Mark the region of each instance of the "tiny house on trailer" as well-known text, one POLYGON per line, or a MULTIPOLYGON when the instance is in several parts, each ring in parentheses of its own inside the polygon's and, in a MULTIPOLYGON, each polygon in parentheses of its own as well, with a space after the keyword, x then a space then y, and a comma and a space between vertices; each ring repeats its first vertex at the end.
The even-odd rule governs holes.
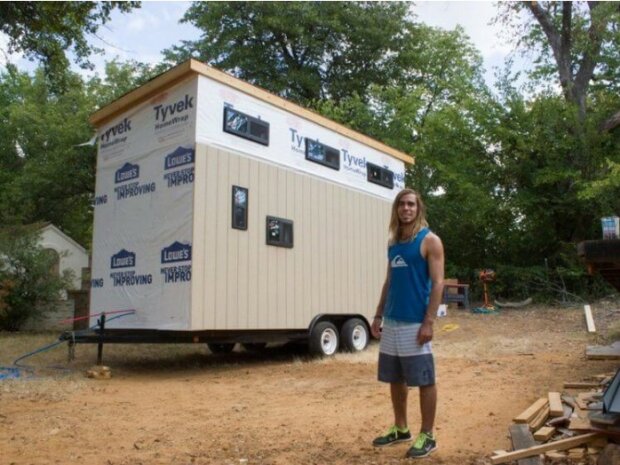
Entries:
POLYGON ((119 342, 183 341, 208 343, 212 351, 229 351, 236 342, 255 348, 273 341, 306 340, 313 352, 330 355, 340 346, 355 351, 366 348, 370 323, 385 274, 387 227, 392 199, 404 185, 405 164, 414 160, 408 155, 192 59, 164 73, 93 114, 90 121, 98 129, 98 148, 91 283, 91 325, 96 323, 96 314, 128 310, 122 318, 108 319, 104 334, 92 339, 119 342))

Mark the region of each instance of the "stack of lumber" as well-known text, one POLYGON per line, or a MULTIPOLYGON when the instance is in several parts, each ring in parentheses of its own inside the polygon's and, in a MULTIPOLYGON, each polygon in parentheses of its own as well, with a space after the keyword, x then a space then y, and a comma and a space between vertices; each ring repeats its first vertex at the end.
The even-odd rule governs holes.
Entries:
POLYGON ((579 464, 584 465, 596 464, 600 453, 610 441, 620 441, 620 414, 603 413, 602 397, 605 389, 613 378, 613 373, 596 376, 586 381, 564 383, 564 389, 570 393, 551 392, 540 398, 513 419, 513 424, 508 428, 514 451, 495 451, 491 458, 492 465, 496 465, 516 461, 518 465, 541 465, 545 463, 579 464))

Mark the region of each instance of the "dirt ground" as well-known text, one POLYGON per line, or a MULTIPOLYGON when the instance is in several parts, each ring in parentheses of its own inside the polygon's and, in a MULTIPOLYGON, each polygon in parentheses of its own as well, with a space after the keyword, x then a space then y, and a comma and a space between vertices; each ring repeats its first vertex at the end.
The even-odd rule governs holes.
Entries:
MULTIPOLYGON (((339 354, 330 359, 312 360, 300 348, 269 347, 261 354, 246 353, 241 349, 229 355, 210 355, 204 345, 119 345, 106 347, 104 357, 114 376, 108 380, 87 379, 83 374, 96 360, 95 346, 79 345, 74 362, 66 363, 66 348, 52 350, 23 361, 38 368, 29 376, 25 371, 20 379, 0 381, 0 464, 81 464, 98 465, 177 464, 335 464, 403 464, 407 443, 375 450, 369 443, 393 422, 387 386, 375 381, 378 344, 374 343, 362 354, 339 354), (69 370, 48 368, 53 363, 69 370)), ((484 464, 493 450, 510 448, 507 430, 512 418, 550 390, 562 391, 563 381, 576 381, 617 370, 618 362, 585 360, 585 346, 620 338, 616 323, 620 320, 620 301, 593 304, 597 335, 587 334, 582 308, 529 308, 488 315, 455 310, 435 322, 435 348, 439 394, 436 434, 439 450, 423 462, 450 465, 484 464)), ((54 340, 57 334, 29 335, 0 333, 0 366, 9 366, 16 357, 54 340)), ((416 389, 410 391, 410 428, 420 427, 416 389)))

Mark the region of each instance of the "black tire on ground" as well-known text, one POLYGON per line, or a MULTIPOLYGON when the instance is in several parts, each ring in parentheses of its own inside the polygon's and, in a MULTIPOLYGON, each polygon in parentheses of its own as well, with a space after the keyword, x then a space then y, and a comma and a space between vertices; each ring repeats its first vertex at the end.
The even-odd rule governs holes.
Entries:
POLYGON ((235 346, 235 343, 207 343, 207 345, 210 351, 214 354, 224 354, 232 352, 235 346))
POLYGON ((337 352, 339 344, 339 335, 336 326, 330 322, 324 321, 316 324, 312 330, 309 340, 309 351, 312 355, 319 356, 331 356, 337 352))
POLYGON ((349 352, 358 352, 362 351, 367 347, 370 337, 369 331, 365 323, 360 318, 351 318, 342 325, 340 336, 342 349, 349 352))
POLYGON ((249 352, 258 352, 264 350, 267 344, 263 342, 257 342, 255 343, 243 343, 241 344, 244 349, 249 352))

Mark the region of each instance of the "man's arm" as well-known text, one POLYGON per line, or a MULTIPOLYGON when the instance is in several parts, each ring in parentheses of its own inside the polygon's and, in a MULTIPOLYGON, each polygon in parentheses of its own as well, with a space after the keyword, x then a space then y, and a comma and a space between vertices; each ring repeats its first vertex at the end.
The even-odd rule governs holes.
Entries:
POLYGON ((431 282, 431 291, 428 304, 423 322, 418 335, 418 342, 420 345, 432 340, 433 334, 433 323, 436 317, 437 311, 442 299, 443 292, 444 270, 444 252, 443 245, 439 237, 432 233, 429 233, 424 240, 422 252, 428 263, 431 282))
POLYGON ((379 304, 377 305, 376 312, 371 325, 371 331, 372 335, 376 338, 380 338, 380 329, 383 316, 384 308, 387 295, 389 287, 390 277, 390 267, 388 262, 385 280, 382 289, 379 304))

